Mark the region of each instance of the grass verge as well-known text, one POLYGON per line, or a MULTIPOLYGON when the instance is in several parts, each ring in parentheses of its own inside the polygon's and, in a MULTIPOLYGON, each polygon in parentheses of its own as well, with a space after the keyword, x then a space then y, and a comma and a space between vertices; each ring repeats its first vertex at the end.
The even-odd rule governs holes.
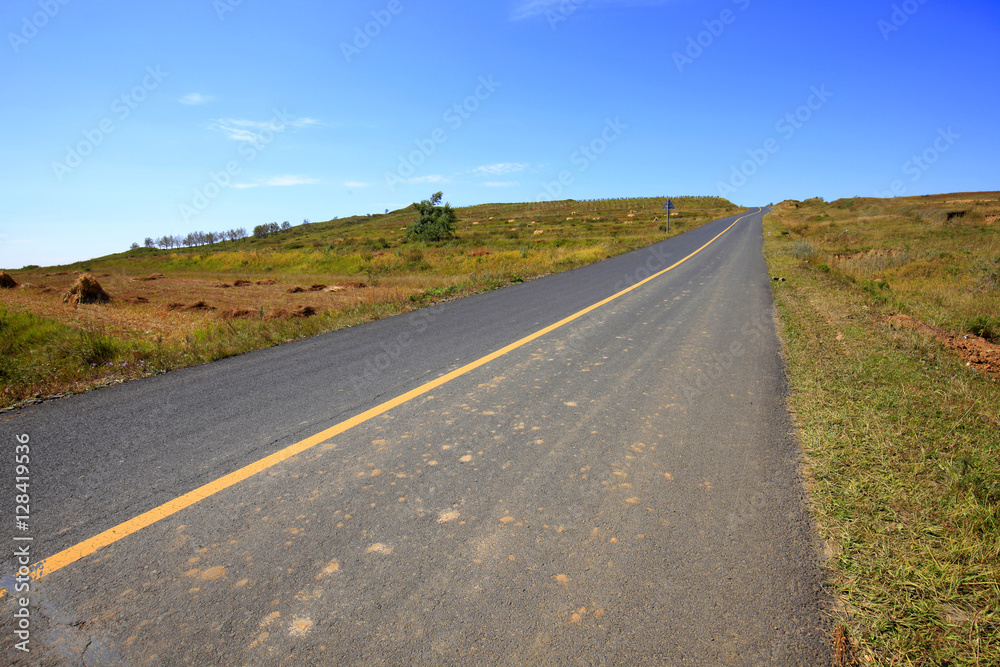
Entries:
POLYGON ((838 613, 854 642, 861 665, 1000 665, 1000 382, 972 369, 934 339, 914 330, 892 328, 887 318, 905 311, 957 326, 973 312, 994 318, 994 295, 971 301, 958 281, 982 282, 993 268, 980 266, 985 255, 991 262, 995 233, 974 228, 945 235, 932 218, 919 223, 921 202, 901 201, 890 205, 917 207, 912 211, 887 210, 874 222, 870 216, 838 215, 838 204, 813 203, 806 222, 792 204, 783 204, 765 219, 765 254, 772 275, 787 279, 773 284, 781 318, 792 394, 790 400, 807 463, 814 516, 831 554, 829 564, 838 613), (888 255, 870 251, 875 238, 886 247, 907 248, 910 259, 899 258, 860 280, 855 271, 888 255), (829 252, 831 234, 863 246, 850 252, 829 252), (981 240, 976 246, 961 246, 963 234, 981 240), (891 292, 877 282, 900 284, 891 292), (951 251, 934 250, 942 244, 955 244, 951 251))

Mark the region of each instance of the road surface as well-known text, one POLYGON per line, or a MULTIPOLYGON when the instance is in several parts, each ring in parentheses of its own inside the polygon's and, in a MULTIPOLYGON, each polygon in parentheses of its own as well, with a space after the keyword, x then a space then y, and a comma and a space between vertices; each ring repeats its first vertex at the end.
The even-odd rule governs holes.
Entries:
POLYGON ((456 665, 829 664, 822 571, 798 469, 798 452, 784 401, 786 388, 762 246, 761 209, 719 220, 668 241, 591 266, 372 323, 185 370, 20 409, 0 416, 5 443, 4 500, 10 521, 0 562, 1 585, 11 591, 0 602, 0 653, 18 664, 85 665, 456 665), (14 524, 16 437, 27 437, 30 454, 30 519, 20 532, 14 524), (18 555, 28 549, 32 565, 26 591, 17 594, 18 555), (17 649, 18 613, 27 616, 30 654, 17 649))

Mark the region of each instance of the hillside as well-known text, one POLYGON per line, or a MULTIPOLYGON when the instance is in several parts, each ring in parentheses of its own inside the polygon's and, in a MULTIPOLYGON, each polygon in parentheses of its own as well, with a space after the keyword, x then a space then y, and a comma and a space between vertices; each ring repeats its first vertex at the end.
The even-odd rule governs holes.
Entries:
MULTIPOLYGON (((414 206, 381 215, 360 216, 299 225, 258 238, 251 237, 180 248, 140 248, 60 267, 26 267, 9 272, 19 287, 0 290, 0 347, 4 353, 0 368, 4 384, 0 407, 39 397, 130 379, 220 358, 424 306, 437 300, 478 292, 598 261, 664 239, 665 198, 627 199, 481 205, 457 209, 456 237, 439 243, 407 242, 405 230, 417 217, 414 206), (73 305, 62 298, 81 274, 92 274, 111 298, 110 303, 73 305)), ((670 236, 741 209, 728 201, 712 197, 678 197, 671 218, 670 236)))

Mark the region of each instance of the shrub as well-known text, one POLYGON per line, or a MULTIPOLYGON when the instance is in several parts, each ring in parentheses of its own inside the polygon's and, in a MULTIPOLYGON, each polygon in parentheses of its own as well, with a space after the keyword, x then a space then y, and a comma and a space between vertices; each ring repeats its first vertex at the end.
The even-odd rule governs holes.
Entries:
POLYGON ((1000 338, 1000 318, 992 318, 986 315, 979 315, 967 324, 967 328, 969 332, 988 340, 996 342, 1000 338))
POLYGON ((443 197, 443 192, 437 192, 429 199, 414 205, 419 213, 419 219, 407 228, 407 238, 427 242, 435 242, 452 238, 456 215, 447 202, 443 207, 439 205, 443 197))

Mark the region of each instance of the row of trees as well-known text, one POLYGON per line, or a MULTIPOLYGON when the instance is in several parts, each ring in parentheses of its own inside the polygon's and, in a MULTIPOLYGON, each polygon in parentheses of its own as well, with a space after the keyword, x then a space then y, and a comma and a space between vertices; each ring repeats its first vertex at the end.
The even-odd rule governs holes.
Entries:
MULTIPOLYGON (((233 241, 245 238, 249 235, 244 227, 240 227, 226 231, 216 232, 205 232, 199 231, 191 232, 184 236, 180 235, 167 235, 159 238, 145 237, 143 247, 167 249, 205 245, 210 245, 228 240, 233 241)), ((270 235, 281 231, 290 229, 292 226, 290 222, 286 221, 280 224, 275 222, 256 226, 253 231, 254 238, 266 238, 270 235)), ((130 249, 135 250, 141 247, 138 243, 133 243, 130 249)), ((302 224, 307 227, 310 223, 307 219, 302 224)))
MULTIPOLYGON (((266 238, 270 235, 278 232, 290 229, 291 225, 288 221, 284 221, 279 227, 278 223, 274 222, 263 225, 259 225, 254 228, 253 232, 254 238, 266 238)), ((308 224, 306 220, 303 224, 308 224)))
MULTIPOLYGON (((167 235, 159 238, 145 237, 144 246, 148 248, 159 248, 166 249, 184 246, 189 247, 215 243, 227 240, 233 241, 244 238, 248 235, 244 227, 220 232, 207 232, 197 231, 189 233, 185 236, 177 235, 173 236, 167 235)), ((133 243, 131 248, 136 250, 140 247, 138 243, 133 243)))

